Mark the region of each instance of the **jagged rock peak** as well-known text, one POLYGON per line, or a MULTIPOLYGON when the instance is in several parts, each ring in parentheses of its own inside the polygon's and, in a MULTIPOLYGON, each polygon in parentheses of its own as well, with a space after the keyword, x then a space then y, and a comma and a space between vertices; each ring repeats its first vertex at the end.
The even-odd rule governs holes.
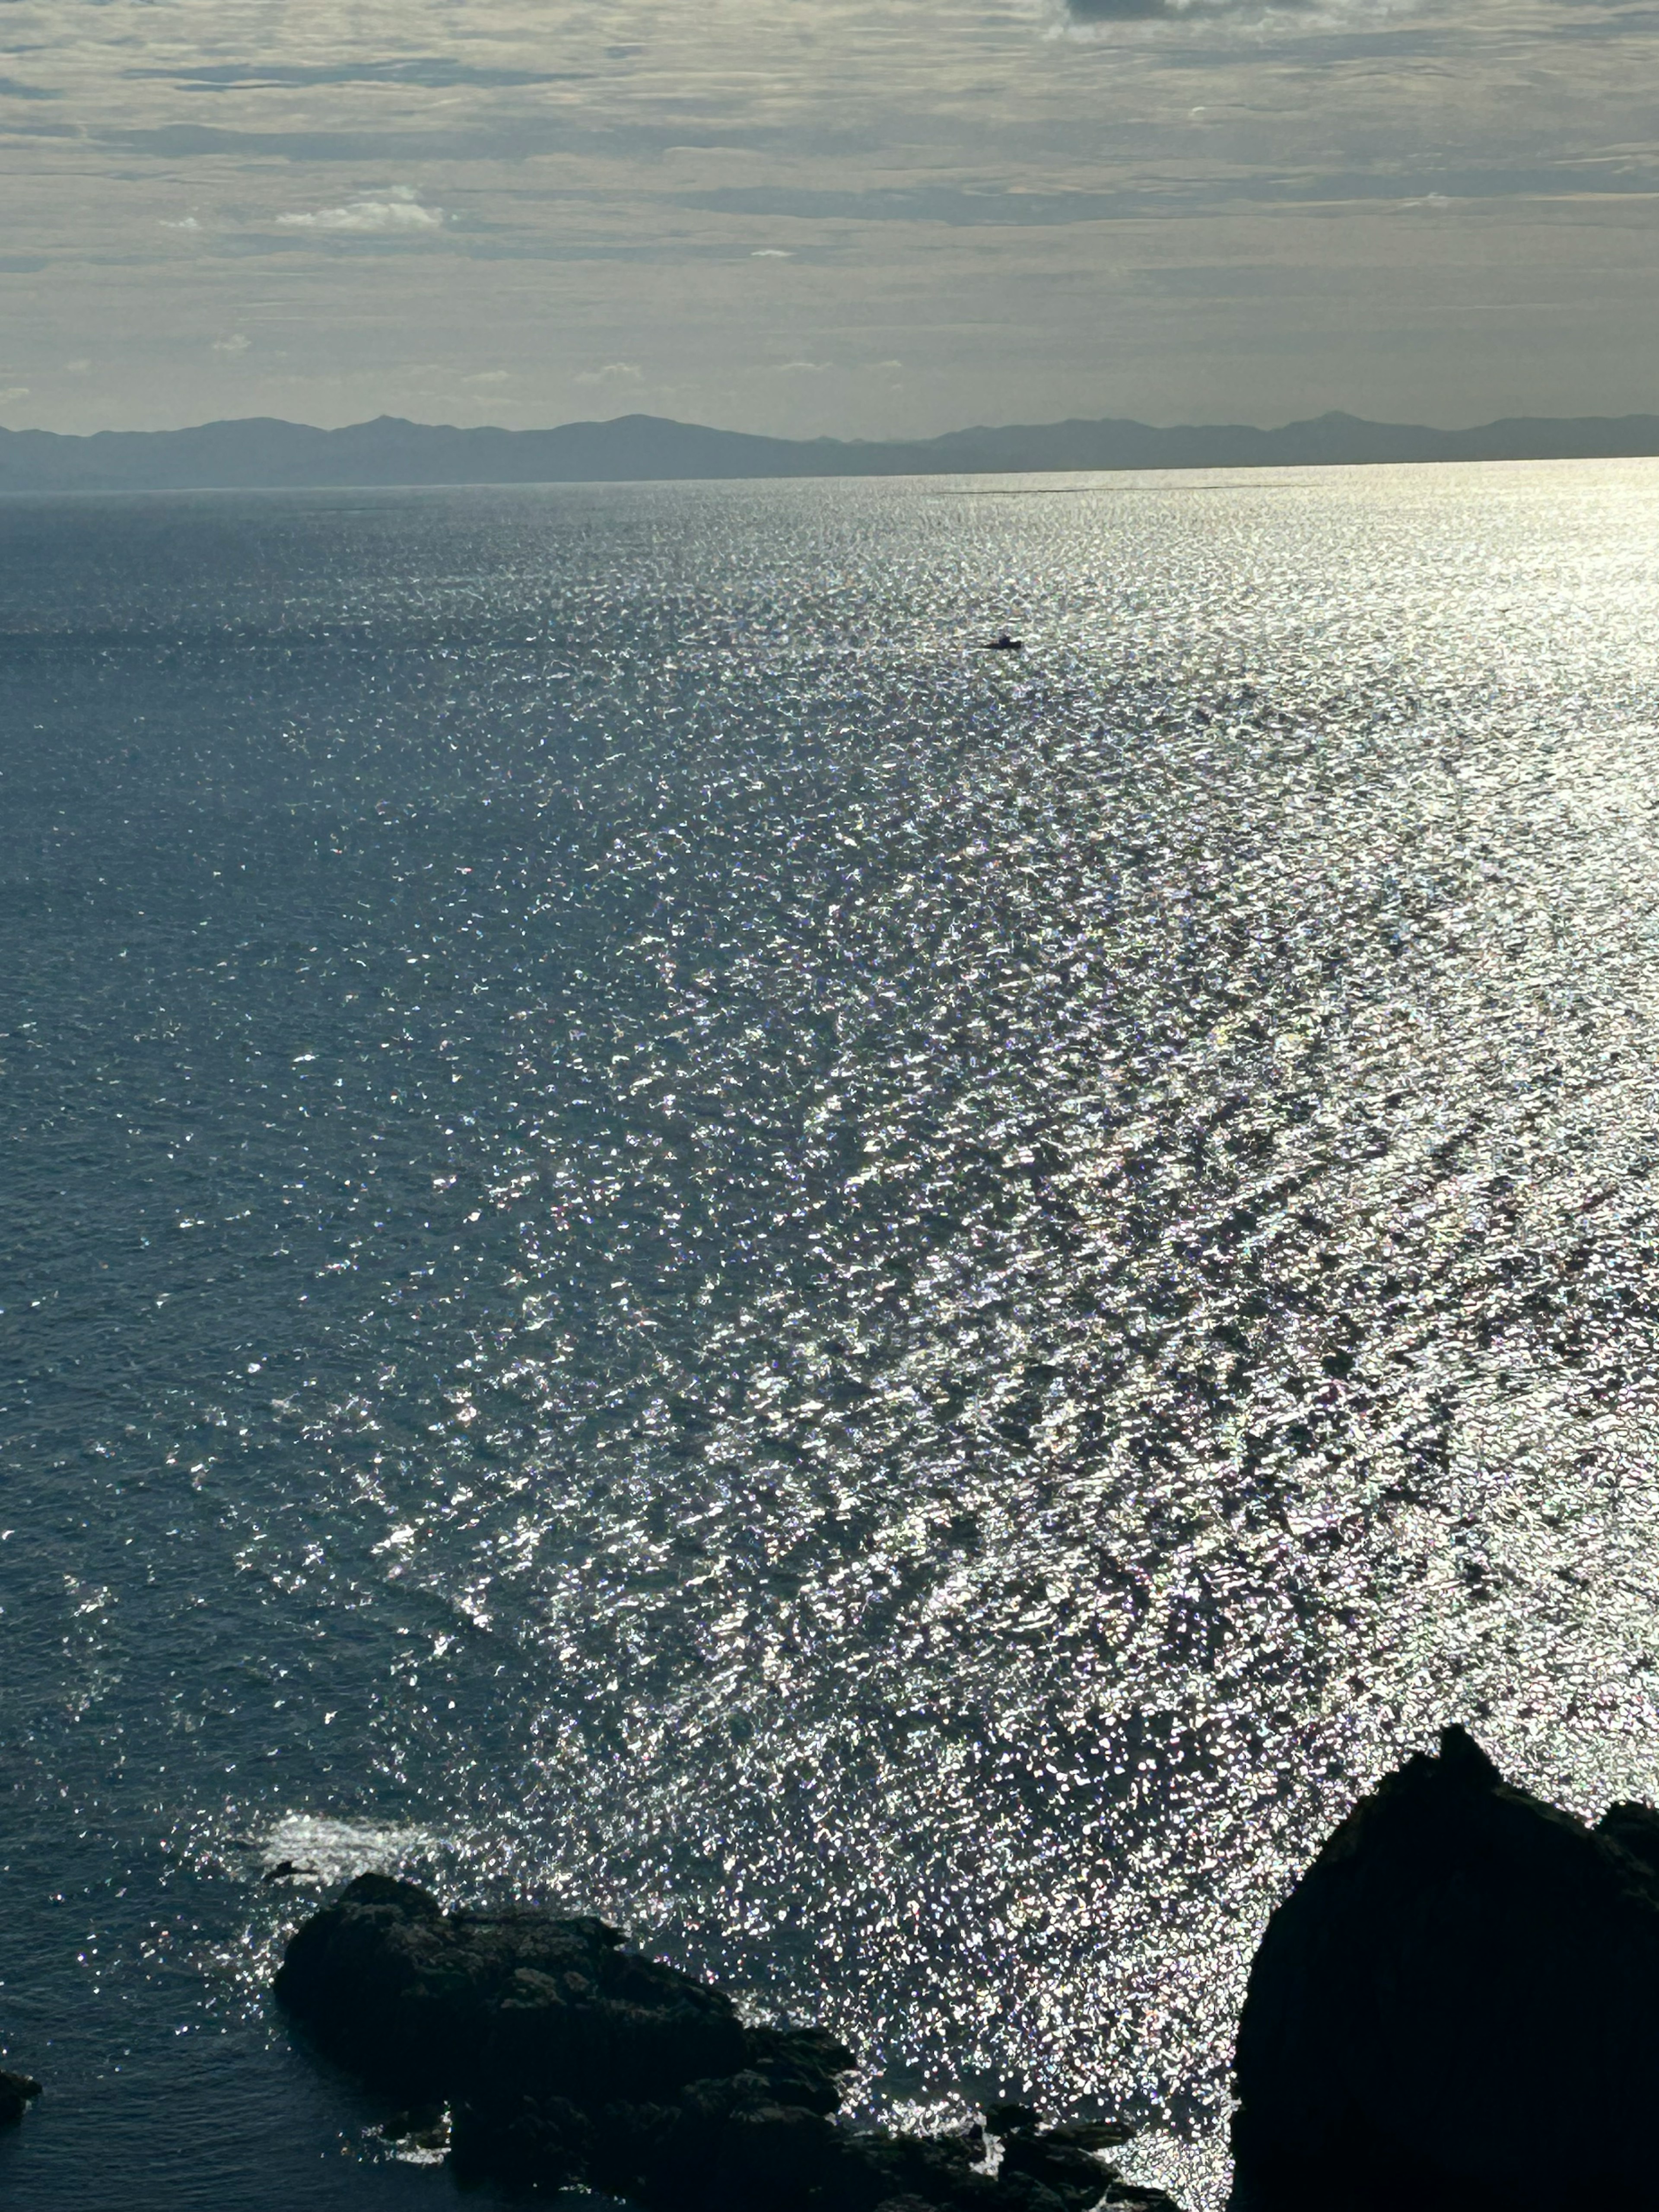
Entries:
POLYGON ((1443 1731, 1437 1754, 1413 1756, 1356 1806, 1272 1917, 1253 1966, 1236 2049, 1237 2205, 1252 2212, 1373 2212, 1408 2203, 1413 2212, 1601 2209, 1659 2212, 1653 2130, 1659 2099, 1659 1817, 1644 1807, 1613 1807, 1597 1830, 1510 1783, 1466 1729, 1443 1731))

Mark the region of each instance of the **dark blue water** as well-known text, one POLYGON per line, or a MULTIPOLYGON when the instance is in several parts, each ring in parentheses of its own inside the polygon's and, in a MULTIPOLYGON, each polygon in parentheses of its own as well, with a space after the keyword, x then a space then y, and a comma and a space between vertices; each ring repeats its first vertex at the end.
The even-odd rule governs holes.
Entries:
POLYGON ((758 2011, 826 2019, 870 2054, 861 2099, 921 2118, 993 2087, 1147 2120, 1146 2167, 1214 2202, 1231 2024, 1261 1920, 1326 1826, 1376 1773, 1447 1717, 1472 1719, 1514 1772, 1585 1808, 1659 1786, 1655 1448, 1659 468, 1626 465, 1222 477, 23 502, 0 507, 0 1054, 3 1055, 0 2041, 49 2091, 0 2156, 0 2187, 18 2207, 443 2205, 448 2178, 392 2158, 349 2092, 290 2048, 261 1996, 281 1936, 330 1883, 368 1863, 409 1868, 455 1898, 532 1894, 606 1911, 669 1958, 731 1978, 758 2011), (1028 639, 1018 660, 973 647, 1006 623, 1028 639))

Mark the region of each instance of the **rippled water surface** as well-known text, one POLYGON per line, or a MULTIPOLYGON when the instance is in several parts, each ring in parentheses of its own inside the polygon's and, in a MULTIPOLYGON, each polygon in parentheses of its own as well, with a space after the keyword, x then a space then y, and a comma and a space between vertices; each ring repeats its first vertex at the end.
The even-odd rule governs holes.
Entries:
POLYGON ((322 1884, 368 1863, 408 1865, 458 1899, 526 1893, 599 1909, 770 2010, 826 2020, 871 2054, 865 2105, 951 2116, 959 2088, 1146 2118, 1143 2163, 1202 2212, 1224 2191, 1225 2063, 1243 1978, 1266 1911, 1352 1796, 1446 1717, 1469 1719, 1513 1772, 1582 1809, 1659 1790, 1659 463, 1220 476, 23 503, 0 507, 0 1000, 3 1018, 0 2039, 50 2087, 0 2161, 15 2207, 442 2207, 448 2180, 383 2158, 349 2093, 290 2049, 259 2000, 274 1945, 322 1884), (1006 623, 1028 641, 1019 658, 974 649, 1006 623))

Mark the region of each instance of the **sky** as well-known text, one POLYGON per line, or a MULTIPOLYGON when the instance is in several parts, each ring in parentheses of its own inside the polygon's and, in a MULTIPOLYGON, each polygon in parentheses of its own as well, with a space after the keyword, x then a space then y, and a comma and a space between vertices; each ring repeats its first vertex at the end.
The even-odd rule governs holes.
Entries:
POLYGON ((381 415, 522 428, 641 411, 780 434, 881 437, 1075 416, 1274 424, 1333 410, 1452 427, 1511 414, 1659 413, 1659 7, 1559 0, 0 0, 0 424, 80 432, 268 415, 333 426, 381 415))

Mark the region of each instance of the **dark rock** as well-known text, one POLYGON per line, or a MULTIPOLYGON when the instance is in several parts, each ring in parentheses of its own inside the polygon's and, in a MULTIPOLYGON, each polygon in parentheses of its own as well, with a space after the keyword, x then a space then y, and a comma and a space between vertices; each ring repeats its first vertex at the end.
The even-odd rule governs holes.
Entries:
POLYGON ((0 2126, 20 2124, 30 2102, 40 2095, 42 2085, 32 2077, 15 2072, 0 2069, 0 2126))
POLYGON ((583 2185, 593 2165, 594 2127, 586 2112, 571 2100, 556 2096, 496 2099, 489 2106, 460 2104, 453 2117, 450 2136, 451 2160, 458 2179, 464 2182, 493 2179, 519 2188, 537 2185, 552 2188, 583 2185))
POLYGON ((1018 2102, 1000 2102, 987 2107, 984 2115, 986 2130, 993 2136, 1005 2138, 1035 2133, 1040 2124, 1039 2117, 1034 2108, 1018 2102))
POLYGON ((1651 1874, 1659 1875, 1659 1811, 1635 1803, 1620 1802, 1608 1808, 1598 1823, 1595 1832, 1601 1838, 1615 1844, 1637 1860, 1651 1874))
POLYGON ((560 1917, 544 1911, 446 1914, 424 1891, 381 1875, 365 1875, 296 1931, 276 1981, 276 1994, 294 2019, 334 2061, 407 2108, 451 2107, 451 2157, 457 2177, 542 2191, 582 2186, 683 2212, 1090 2212, 1114 2178, 1090 2152, 1124 2133, 1088 2124, 1045 2132, 1030 2107, 999 2106, 990 2122, 1005 2137, 1002 2172, 980 2171, 983 2131, 925 2137, 839 2125, 840 2081, 854 2057, 821 2030, 746 2027, 722 1990, 624 1948, 621 1935, 595 1919, 560 1917))
POLYGON ((721 2134, 708 2194, 716 2203, 769 2205, 819 2200, 839 2177, 844 2139, 829 2119, 801 2108, 766 2105, 735 2111, 721 2134))
POLYGON ((1121 2146, 1132 2139, 1135 2130, 1126 2124, 1118 2122, 1079 2121, 1061 2124, 1047 2131, 1047 2140, 1052 2143, 1061 2143, 1096 2151, 1121 2146))
POLYGON ((1487 1756, 1462 1729, 1446 1730, 1437 1757, 1416 1756, 1355 1808, 1272 1918, 1253 1966, 1237 2045, 1236 2203, 1254 2212, 1367 2212, 1407 2205, 1414 2212, 1487 2212, 1547 2204, 1556 2212, 1659 2212, 1659 1816, 1638 1807, 1614 1807, 1597 1831, 1504 1782, 1487 1756))
MULTIPOLYGON (((552 2082, 581 2104, 617 2094, 619 2082, 633 2098, 658 2098, 698 2077, 730 2074, 744 2063, 749 2042, 729 1999, 717 1990, 623 1949, 620 1935, 593 1918, 561 1918, 534 1910, 447 1917, 425 1892, 381 1875, 365 1875, 296 1932, 276 1981, 278 1998, 328 2053, 352 2069, 411 2099, 442 2095, 483 2098, 552 2082)), ((803 2072, 823 2066, 823 2054, 805 2046, 798 2056, 803 2072)))
POLYGON ((1028 2176, 1050 2191, 1067 2209, 1092 2207, 1101 2193, 1102 2165, 1089 2152, 1071 2143, 1054 2141, 1052 2135, 1021 2134, 1006 2142, 999 2174, 1005 2181, 1018 2175, 1028 2176))

